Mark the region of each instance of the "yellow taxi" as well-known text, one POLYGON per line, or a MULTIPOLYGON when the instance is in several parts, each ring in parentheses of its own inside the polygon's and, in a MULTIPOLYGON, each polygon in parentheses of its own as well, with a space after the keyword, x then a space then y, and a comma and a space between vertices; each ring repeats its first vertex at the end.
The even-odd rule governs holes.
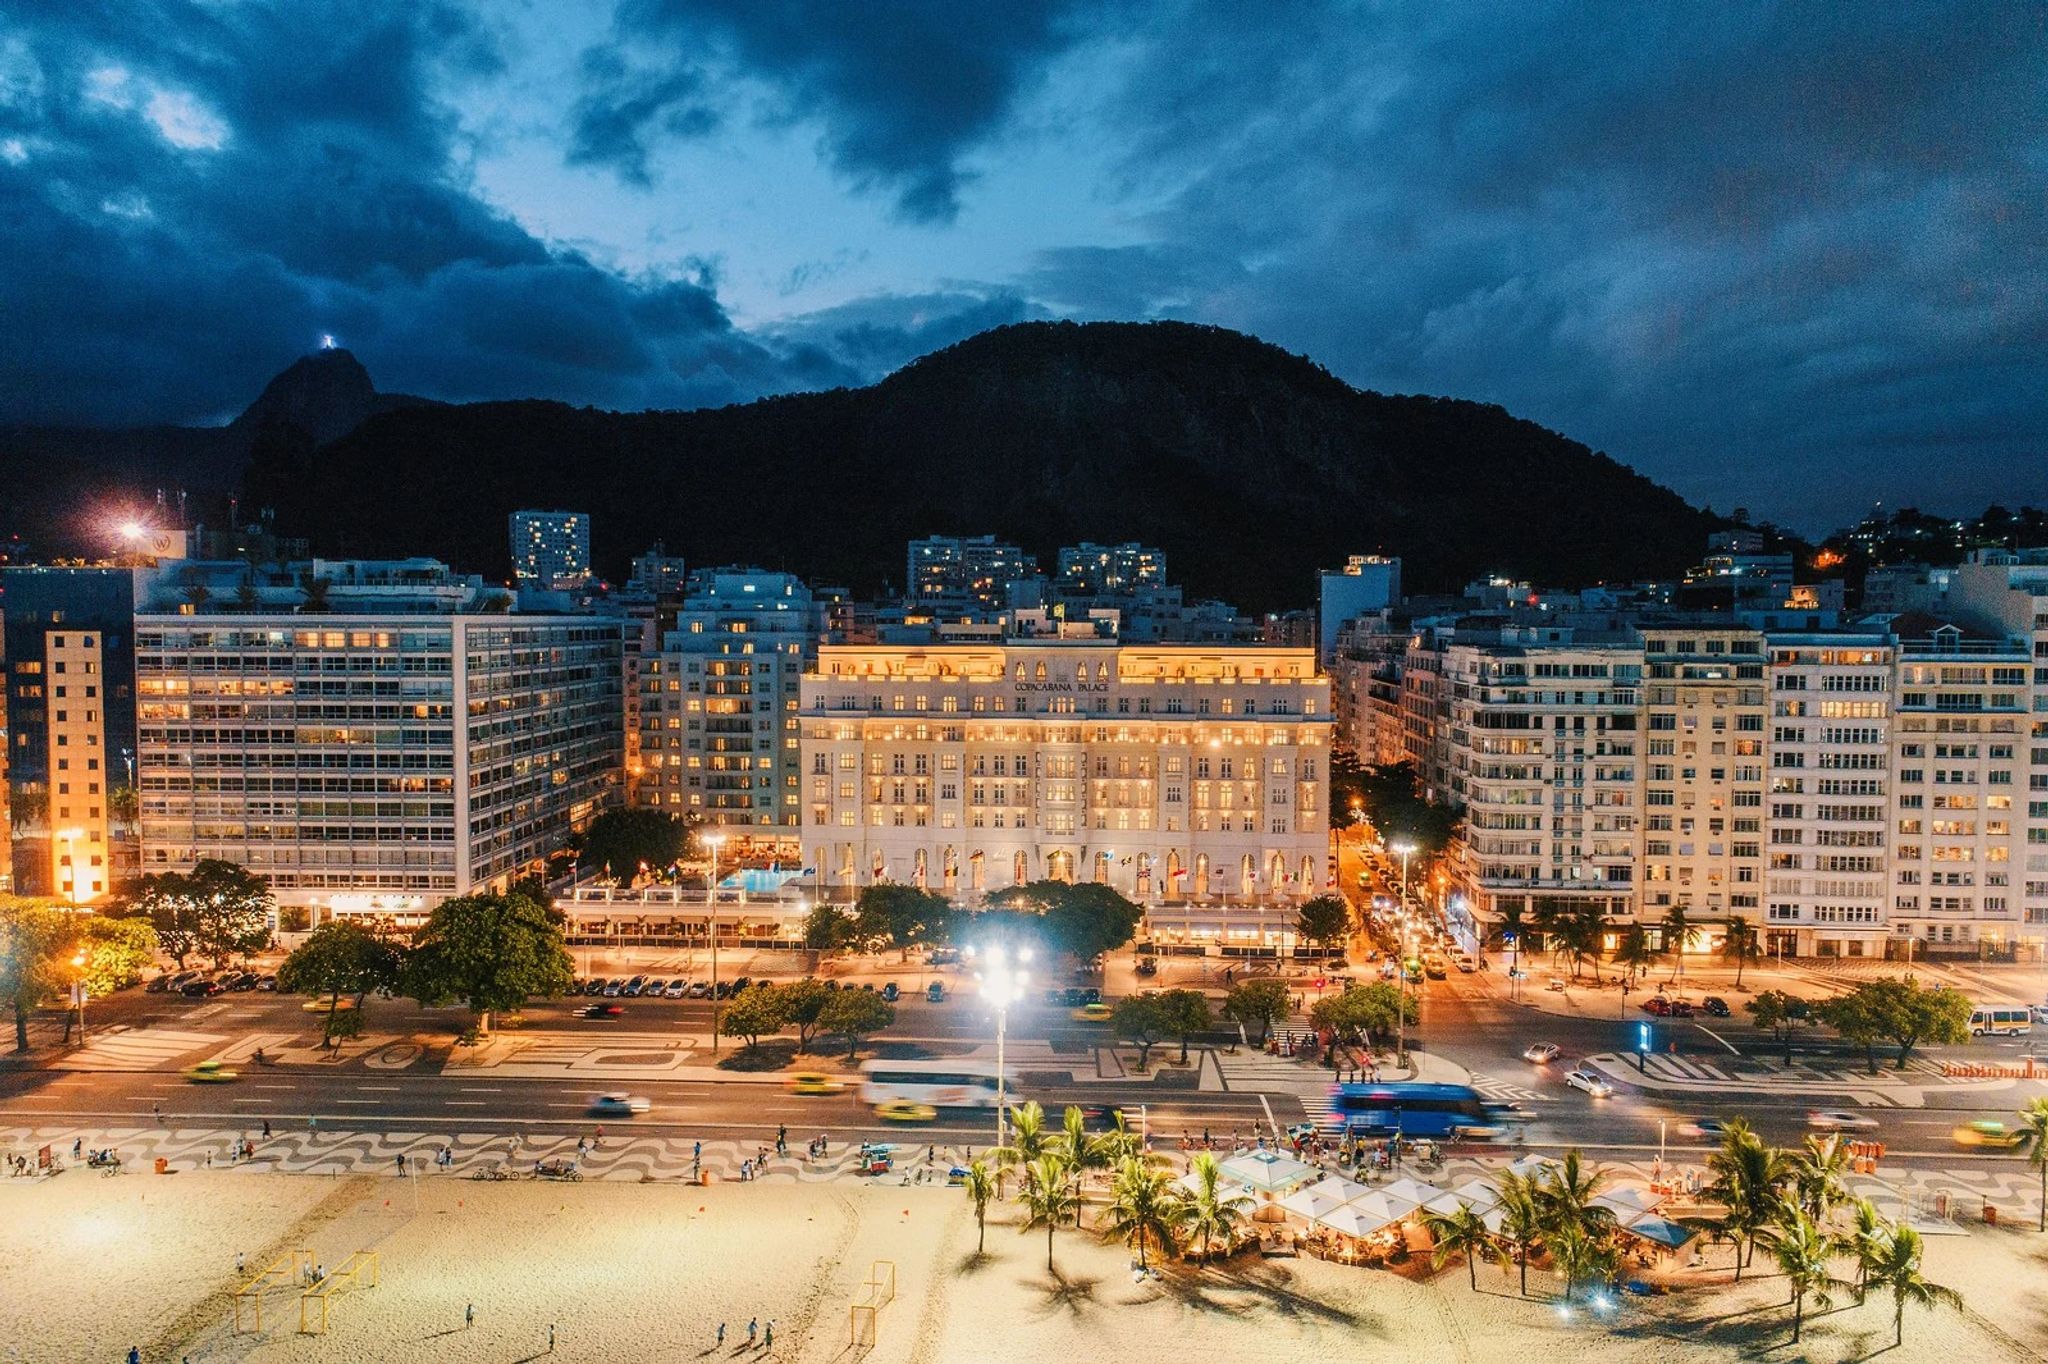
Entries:
POLYGON ((1074 1010, 1072 1017, 1077 1021, 1087 1023, 1106 1023, 1112 1018, 1113 1010, 1108 1004, 1098 1002, 1084 1005, 1074 1010))
POLYGON ((1964 1123, 1952 1129, 1952 1139, 1959 1146, 2010 1150, 2018 1147, 2026 1140, 2027 1130, 2011 1127, 1999 1120, 1980 1120, 1964 1123))
POLYGON ((885 1121, 900 1123, 927 1123, 935 1120, 938 1115, 937 1109, 931 1105, 907 1100, 890 1100, 877 1105, 875 1109, 876 1116, 885 1121))
MULTIPOLYGON (((331 1004, 337 1004, 325 996, 319 996, 306 1000, 301 1006, 303 1011, 310 1013, 327 1013, 331 1004)), ((353 996, 343 995, 338 1001, 338 1011, 347 1011, 356 1008, 356 1001, 353 996)))
POLYGON ((789 1091, 795 1095, 824 1096, 840 1094, 845 1088, 845 1082, 839 1078, 822 1072, 802 1071, 793 1073, 787 1077, 786 1084, 789 1091))
POLYGON ((182 1071, 183 1078, 193 1083, 233 1083, 239 1079, 239 1071, 227 1067, 219 1060, 208 1060, 182 1071))

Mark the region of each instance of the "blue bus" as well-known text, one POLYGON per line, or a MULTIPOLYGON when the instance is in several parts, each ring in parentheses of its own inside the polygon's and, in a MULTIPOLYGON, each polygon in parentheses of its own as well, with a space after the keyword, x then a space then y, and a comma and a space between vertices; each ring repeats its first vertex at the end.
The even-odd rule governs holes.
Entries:
POLYGON ((1331 1086, 1331 1111, 1323 1122, 1326 1129, 1355 1136, 1448 1138, 1497 1136, 1503 1129, 1500 1117, 1470 1086, 1436 1083, 1346 1084, 1331 1086))

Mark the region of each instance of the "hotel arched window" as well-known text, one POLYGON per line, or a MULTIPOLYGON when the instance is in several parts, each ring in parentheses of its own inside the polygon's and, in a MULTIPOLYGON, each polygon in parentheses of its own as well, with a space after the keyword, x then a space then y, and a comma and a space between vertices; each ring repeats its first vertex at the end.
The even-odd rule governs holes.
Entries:
POLYGON ((1012 877, 1014 884, 1024 884, 1028 878, 1028 871, 1027 856, 1024 852, 1020 851, 1014 854, 1012 877))
POLYGON ((1257 873, 1254 859, 1251 854, 1244 854, 1240 861, 1240 892, 1251 896, 1256 890, 1257 873))

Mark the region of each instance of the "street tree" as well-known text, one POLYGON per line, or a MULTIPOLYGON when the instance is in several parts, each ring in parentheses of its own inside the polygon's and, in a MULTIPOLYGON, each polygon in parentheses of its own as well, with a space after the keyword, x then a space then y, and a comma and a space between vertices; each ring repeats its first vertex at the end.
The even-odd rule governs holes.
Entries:
POLYGON ((836 951, 849 945, 856 938, 856 921, 854 917, 831 903, 821 902, 810 911, 805 920, 805 946, 811 950, 822 952, 836 951))
POLYGON ((278 988, 282 992, 329 997, 324 1030, 330 1041, 335 1040, 340 1022, 340 999, 352 995, 357 1006, 351 1016, 359 1019, 360 1009, 371 990, 398 988, 403 955, 397 944, 370 928, 348 920, 321 925, 287 956, 278 971, 278 988))
POLYGON ((1393 982, 1376 981, 1362 986, 1355 986, 1317 1001, 1310 1011, 1311 1023, 1320 1030, 1330 1031, 1341 1038, 1359 1038, 1369 1047, 1377 1037, 1392 1033, 1404 1019, 1411 1024, 1419 1021, 1419 1002, 1393 982))
POLYGON ((1871 1074, 1877 1073, 1876 1046, 1880 1041, 1895 1044, 1895 1068, 1903 1070, 1913 1050, 1923 1043, 1954 1045, 1969 1041, 1970 1000, 1960 992, 1946 986, 1924 987, 1910 977, 1899 979, 1882 979, 1859 984, 1845 995, 1820 1002, 1813 1008, 1817 1017, 1834 1028, 1844 1039, 1863 1047, 1871 1074))
POLYGON ((855 1058, 860 1040, 895 1024, 897 1013, 895 1006, 874 992, 863 990, 839 990, 821 1007, 816 1023, 819 1032, 842 1037, 848 1042, 848 1060, 855 1058))
POLYGON ((77 933, 76 949, 82 951, 86 959, 80 979, 91 997, 101 997, 138 982, 157 959, 158 944, 156 932, 146 918, 92 914, 78 917, 75 925, 77 933))
POLYGON ((1147 1269, 1147 1245, 1157 1245, 1163 1254, 1173 1249, 1184 1214, 1184 1204, 1175 1191, 1168 1172, 1136 1158, 1127 1158, 1118 1165, 1109 1203, 1103 1212, 1101 1225, 1125 1244, 1137 1248, 1140 1271, 1147 1269))
POLYGON ((1039 935, 1050 950, 1067 954, 1084 965, 1133 941, 1144 911, 1109 885, 1098 883, 1073 883, 1057 880, 1040 880, 994 892, 985 898, 990 907, 1039 917, 1039 935))
POLYGON ((748 986, 726 1002, 720 1020, 719 1030, 722 1035, 739 1038, 749 1047, 757 1046, 762 1036, 780 1031, 786 1023, 778 987, 765 981, 748 986))
POLYGON ((231 958, 248 956, 268 945, 274 901, 268 879, 234 863, 218 859, 200 859, 183 882, 193 911, 193 950, 214 959, 216 967, 224 967, 231 958))
POLYGON ((1654 965, 1658 954, 1651 945, 1646 929, 1641 924, 1632 924, 1624 931, 1612 959, 1614 964, 1624 972, 1625 979, 1633 983, 1647 973, 1654 965))
POLYGON ((1806 1001, 1778 990, 1766 990, 1759 993, 1743 1005, 1757 1028, 1770 1032, 1781 1047, 1785 1064, 1790 1065, 1792 1039, 1795 1032, 1807 1025, 1812 1015, 1806 1001))
POLYGON ((883 883, 862 888, 856 907, 855 933, 860 939, 876 946, 895 947, 906 960, 909 947, 915 944, 943 941, 949 931, 952 914, 945 896, 907 884, 883 883))
POLYGON ((1920 1234, 1910 1226, 1898 1226, 1881 1244, 1880 1252, 1868 1269, 1867 1286, 1891 1293, 1894 1303, 1895 1348, 1903 1345, 1903 1317, 1906 1306, 1913 1305, 1929 1309, 1944 1307, 1959 1311, 1963 1310, 1963 1298, 1955 1290, 1928 1280, 1920 1271, 1924 1248, 1920 1234))
POLYGON ((1291 992, 1284 980, 1267 978, 1245 981, 1232 987, 1222 1006, 1221 1014, 1224 1019, 1249 1027, 1257 1026, 1256 1045, 1263 1046, 1273 1025, 1288 1018, 1291 1005, 1291 992))
POLYGON ((630 887, 641 875, 658 875, 672 868, 686 854, 687 828, 679 817, 650 807, 608 809, 595 817, 575 842, 578 872, 609 876, 630 887))
POLYGON ((1160 995, 1149 993, 1120 998, 1112 1007, 1111 1030, 1116 1037, 1134 1043, 1139 1049, 1137 1070, 1143 1073, 1148 1067, 1150 1049, 1171 1032, 1171 1024, 1159 1002, 1160 995))
POLYGON ((820 1016, 827 1002, 837 993, 817 979, 805 978, 775 987, 779 1012, 786 1023, 796 1027, 798 1036, 797 1049, 800 1054, 806 1050, 818 1030, 820 1016))
POLYGON ((68 982, 68 945, 71 935, 71 915, 44 900, 0 894, 0 1000, 4 1000, 13 1014, 17 1052, 29 1051, 27 1024, 30 1015, 48 999, 57 996, 68 982))
POLYGON ((1327 950, 1342 946, 1350 937, 1353 927, 1351 908, 1347 900, 1339 894, 1316 895, 1299 907, 1297 930, 1303 939, 1327 950))
POLYGON ((1199 990, 1177 988, 1160 992, 1157 996, 1160 1017, 1170 1034, 1178 1039, 1180 1046, 1179 1063, 1185 1065, 1188 1060, 1189 1043, 1193 1035, 1207 1030, 1214 1025, 1208 998, 1199 990))
POLYGON ((556 997, 566 992, 574 980, 573 963, 566 948, 560 922, 547 905, 522 894, 481 894, 447 899, 433 910, 406 957, 402 977, 404 993, 430 1008, 460 1001, 473 1011, 477 1033, 488 1034, 492 1012, 519 1008, 532 997, 556 997))
POLYGON ((1526 1297, 1528 1292, 1527 1275, 1529 1261, 1535 1249, 1541 1242, 1546 1230, 1545 1212, 1532 1177, 1504 1170, 1494 1177, 1493 1186, 1499 1218, 1499 1234, 1504 1245, 1511 1249, 1519 1274, 1519 1293, 1526 1297))
POLYGON ((199 926, 197 906, 186 873, 166 872, 142 876, 137 882, 130 902, 135 912, 148 918, 157 935, 160 949, 171 956, 180 969, 184 969, 186 958, 199 949, 199 926))
POLYGON ((1667 979, 1667 984, 1683 980, 1685 954, 1695 931, 1684 904, 1674 904, 1666 912, 1662 920, 1665 950, 1672 960, 1672 974, 1667 979))
POLYGON ((1720 955, 1726 961, 1732 961, 1736 968, 1735 988, 1740 991, 1745 966, 1762 958, 1761 938, 1759 932, 1744 915, 1734 914, 1727 919, 1720 955))

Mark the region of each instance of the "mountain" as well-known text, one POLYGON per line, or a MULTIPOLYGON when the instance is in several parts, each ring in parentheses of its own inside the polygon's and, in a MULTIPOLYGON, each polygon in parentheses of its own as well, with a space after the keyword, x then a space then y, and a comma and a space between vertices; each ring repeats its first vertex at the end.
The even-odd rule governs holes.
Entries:
POLYGON ((1412 590, 1452 587, 1488 571, 1562 584, 1672 574, 1697 560, 1713 518, 1610 458, 1495 407, 1452 399, 1359 392, 1307 360, 1236 332, 1177 323, 1026 323, 990 331, 917 361, 871 387, 773 398, 716 410, 622 414, 537 401, 406 408, 373 416, 328 446, 272 441, 254 450, 244 498, 276 509, 280 531, 310 536, 319 552, 360 556, 431 554, 498 577, 508 574, 505 514, 524 505, 589 511, 599 569, 616 577, 630 556, 659 539, 693 563, 753 562, 867 590, 900 578, 904 541, 923 534, 996 532, 1047 558, 1061 543, 1137 540, 1160 546, 1191 596, 1216 595, 1260 611, 1310 602, 1316 572, 1361 551, 1401 554, 1412 590))
POLYGON ((217 427, 158 426, 110 429, 0 426, 0 486, 8 491, 1 531, 21 534, 47 553, 97 554, 108 549, 102 525, 120 507, 136 508, 153 499, 157 491, 189 493, 191 518, 216 525, 225 517, 226 501, 240 485, 253 453, 265 443, 324 443, 342 437, 371 415, 429 403, 425 398, 378 392, 363 365, 347 350, 327 349, 299 359, 272 380, 254 402, 229 424, 217 427))

